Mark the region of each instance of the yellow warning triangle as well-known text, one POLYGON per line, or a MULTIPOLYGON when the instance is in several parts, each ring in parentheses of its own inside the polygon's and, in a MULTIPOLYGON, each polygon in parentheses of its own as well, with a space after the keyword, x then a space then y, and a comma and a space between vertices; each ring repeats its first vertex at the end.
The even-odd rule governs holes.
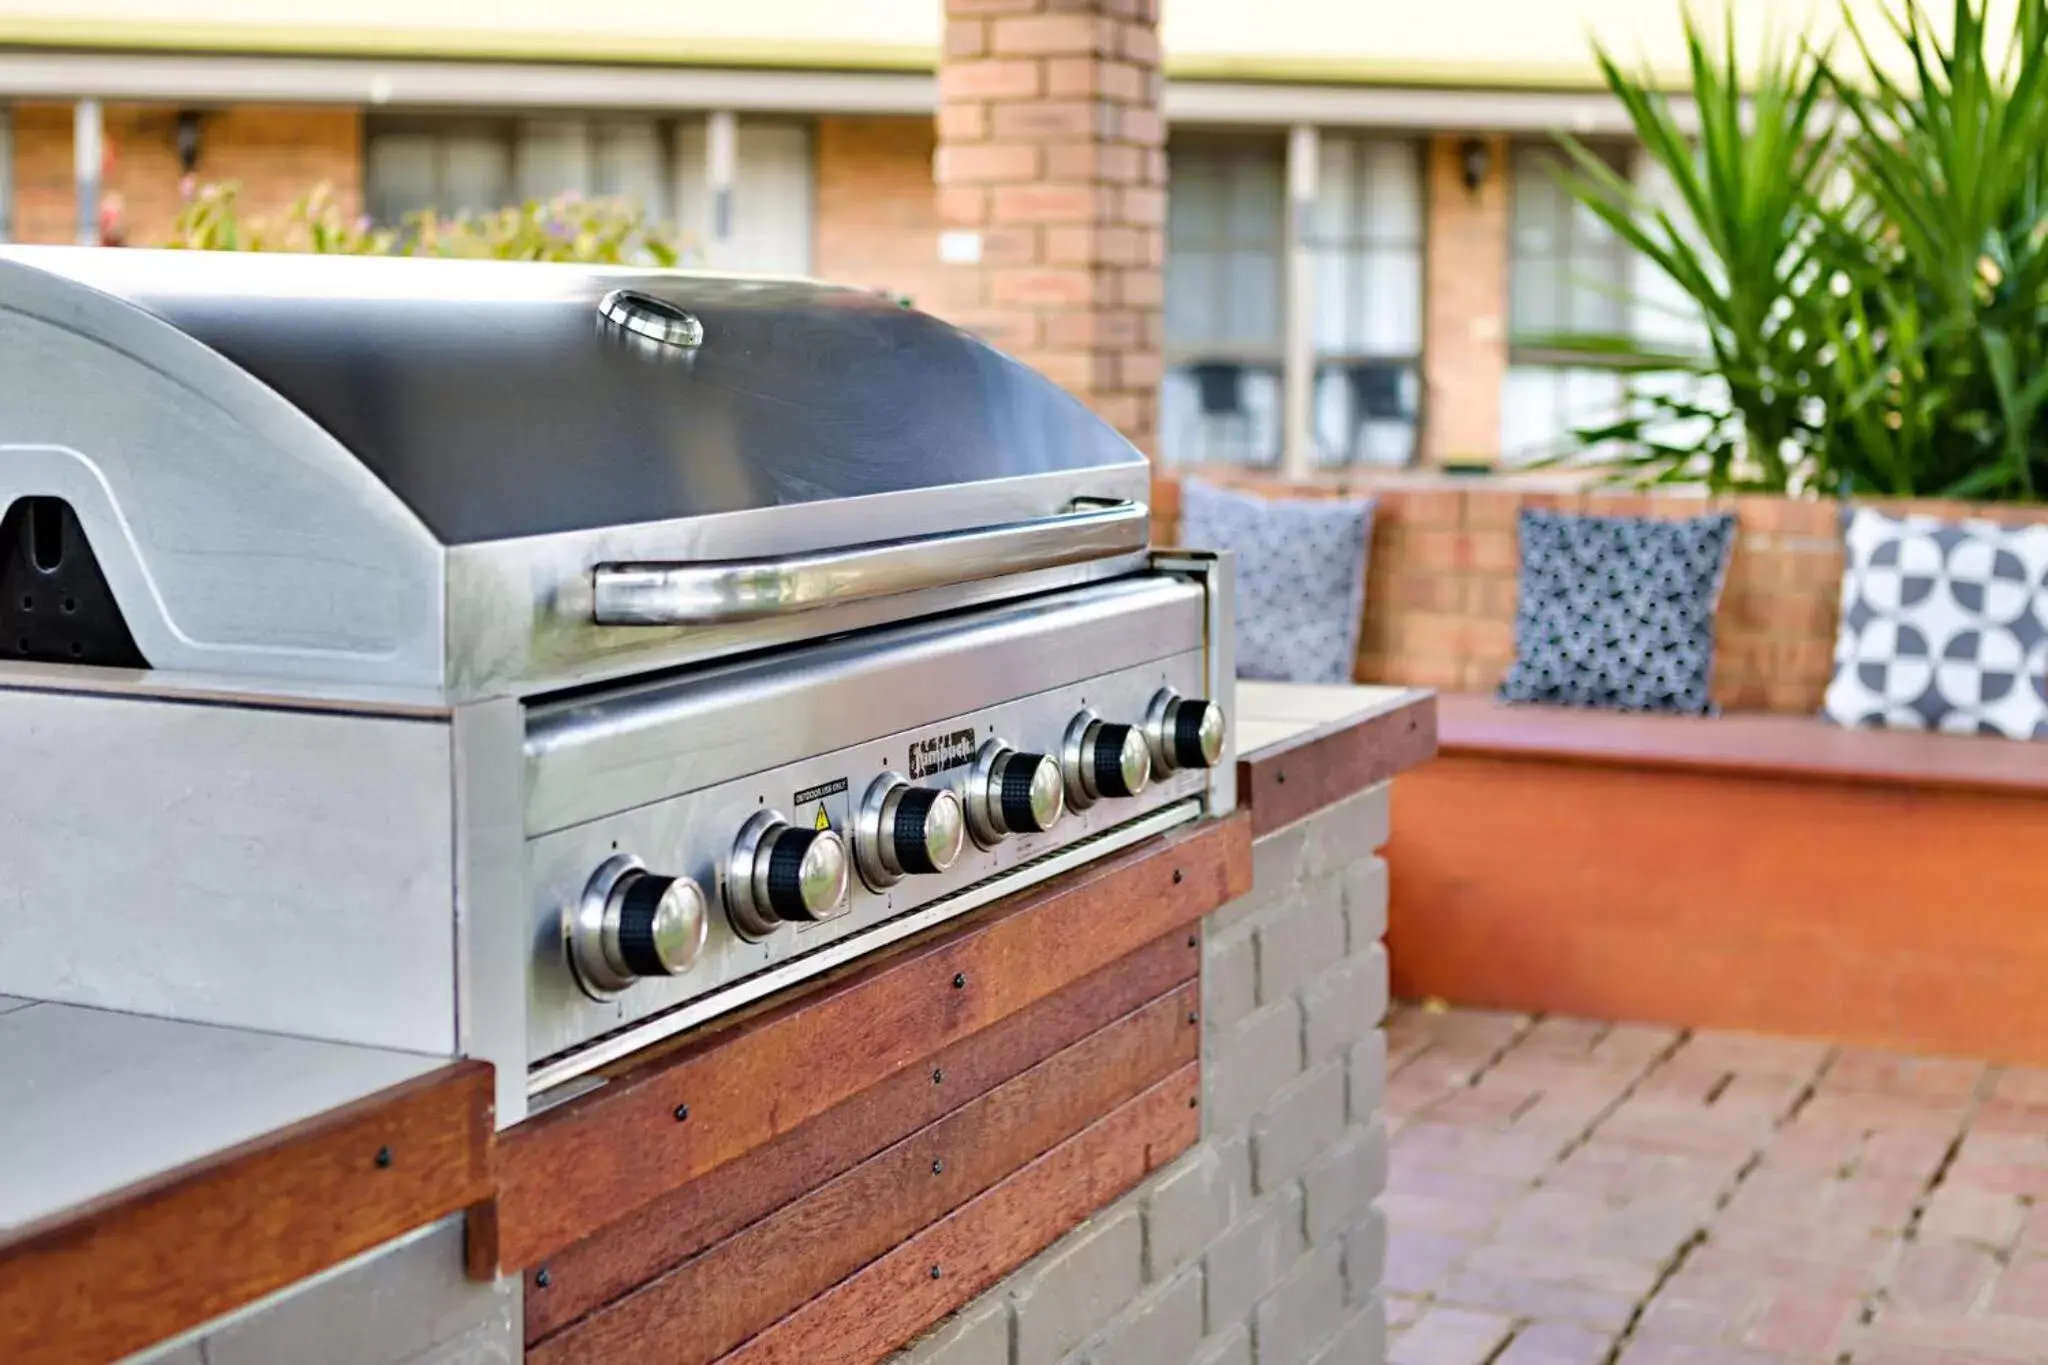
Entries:
POLYGON ((822 801, 818 807, 817 813, 814 822, 814 829, 820 831, 828 830, 831 826, 829 817, 822 801))

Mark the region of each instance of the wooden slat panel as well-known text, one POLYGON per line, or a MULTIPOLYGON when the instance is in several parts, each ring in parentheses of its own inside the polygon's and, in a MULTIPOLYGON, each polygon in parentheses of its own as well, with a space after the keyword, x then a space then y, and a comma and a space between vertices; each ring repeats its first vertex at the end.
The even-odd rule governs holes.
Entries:
POLYGON ((1848 729, 1808 716, 1742 714, 1702 717, 1632 714, 1547 706, 1508 706, 1487 696, 1445 695, 1440 701, 1441 749, 1446 754, 1544 759, 1588 765, 2048 797, 2048 765, 2034 746, 1995 737, 1848 729))
POLYGON ((524 1298, 527 1340, 535 1341, 675 1266, 1144 1004, 1195 978, 1200 954, 1185 930, 1175 930, 1125 958, 896 1074, 746 1157, 717 1168, 595 1235, 547 1258, 548 1286, 542 1289, 529 1270, 524 1298), (934 1070, 944 1076, 943 1084, 932 1083, 934 1070))
MULTIPOLYGON (((528 1365, 657 1358, 675 1365, 705 1365, 1121 1105, 1197 1059, 1199 1032, 1194 1012, 1199 990, 1192 982, 1175 989, 1075 1044, 668 1273, 642 1289, 528 1350, 528 1365)), ((752 1170, 762 1159, 758 1157, 737 1164, 752 1170)))
MULTIPOLYGON (((500 1148, 496 1262, 529 1267, 674 1188, 783 1134, 894 1073, 1056 991, 1249 890, 1251 867, 1248 821, 1241 814, 1174 832, 1035 889, 959 926, 699 1041, 685 1041, 589 1095, 545 1112, 508 1134, 500 1148)), ((482 1249, 472 1256, 473 1271, 493 1259, 482 1249)))
POLYGON ((2048 803, 2027 797, 1619 768, 1448 755, 1402 779, 1388 855, 1394 869, 1389 944, 1396 991, 1464 1004, 1828 1038, 1877 1047, 1953 1053, 2032 1065, 2048 1064, 2048 855, 2048 803))
POLYGON ((492 1071, 487 1064, 467 1062, 449 1066, 164 1175, 67 1215, 29 1227, 0 1245, 0 1359, 15 1365, 106 1360, 146 1347, 488 1197, 493 1124, 492 1071))
POLYGON ((1251 810, 1253 838, 1292 823, 1428 761, 1437 750, 1436 698, 1422 693, 1409 702, 1368 717, 1339 719, 1241 758, 1238 767, 1239 800, 1251 810))
POLYGON ((908 1342, 948 1313, 953 1312, 1188 1148, 1199 1136, 1197 1067, 1190 1064, 884 1256, 861 1269, 722 1359, 729 1365, 868 1365, 908 1342))

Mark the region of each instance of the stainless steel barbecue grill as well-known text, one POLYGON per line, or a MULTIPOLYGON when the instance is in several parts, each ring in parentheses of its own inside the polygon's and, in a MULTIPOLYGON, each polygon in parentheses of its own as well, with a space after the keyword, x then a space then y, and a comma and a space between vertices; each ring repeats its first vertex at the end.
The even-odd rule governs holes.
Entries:
POLYGON ((1218 698, 1232 675, 1228 562, 1148 551, 1147 466, 1138 452, 1051 383, 946 325, 867 293, 787 280, 498 263, 19 248, 0 259, 0 992, 401 1049, 482 1056, 499 1066, 501 1124, 633 1050, 1074 866, 1235 804, 1229 742, 1218 698))

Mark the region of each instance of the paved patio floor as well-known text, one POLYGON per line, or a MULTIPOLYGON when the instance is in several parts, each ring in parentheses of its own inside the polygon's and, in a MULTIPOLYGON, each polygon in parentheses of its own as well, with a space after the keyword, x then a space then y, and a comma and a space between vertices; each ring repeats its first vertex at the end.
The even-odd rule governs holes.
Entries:
POLYGON ((1390 1023, 1390 1150, 1388 1295, 1393 1365, 2039 1365, 2048 1362, 2048 1072, 1842 1048, 1804 1041, 1493 1013, 1398 1007, 1390 1023))

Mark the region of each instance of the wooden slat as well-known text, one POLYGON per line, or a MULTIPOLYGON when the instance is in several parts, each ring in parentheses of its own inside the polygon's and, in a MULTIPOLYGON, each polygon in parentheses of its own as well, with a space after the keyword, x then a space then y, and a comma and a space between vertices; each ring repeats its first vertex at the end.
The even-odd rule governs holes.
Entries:
POLYGON ((23 1231, 0 1243, 0 1359, 18 1365, 108 1360, 154 1344, 488 1197, 493 1126, 492 1068, 476 1061, 452 1065, 189 1165, 23 1231))
POLYGON ((1807 1036, 1893 1049, 1945 1052, 2031 1065, 2048 1064, 2048 854, 2048 804, 2032 797, 1599 766, 1447 754, 1402 780, 1387 857, 1394 868, 1389 943, 1396 992, 1473 1005, 1807 1036))
POLYGON ((1241 814, 1174 832, 1013 898, 959 926, 700 1040, 683 1042, 592 1093, 529 1119, 501 1142, 494 1248, 478 1248, 470 1263, 530 1266, 717 1166, 743 1155, 893 1074, 1082 978, 1250 889, 1249 823, 1241 814))
POLYGON ((524 1300, 527 1341, 536 1341, 713 1245, 1142 1005, 1195 978, 1200 954, 1185 930, 1174 930, 1135 953, 890 1077, 738 1161, 730 1162, 642 1207, 637 1213, 546 1259, 549 1285, 542 1289, 529 1270, 524 1300), (943 1074, 944 1084, 933 1084, 932 1072, 943 1074))
POLYGON ((1440 747, 1444 754, 1506 757, 1600 766, 2048 797, 2048 765, 2037 746, 1993 737, 1846 729, 1813 717, 1746 713, 1709 717, 1642 715, 1558 707, 1510 706, 1467 693, 1440 698, 1440 747))
POLYGON ((866 1365, 882 1358, 976 1296, 1188 1148, 1199 1136, 1197 1067, 1190 1064, 884 1256, 872 1262, 723 1358, 725 1365, 866 1365))
MULTIPOLYGON (((1196 1060, 1200 1034, 1194 1012, 1199 988, 1189 982, 1132 1012, 669 1272, 625 1298, 528 1350, 528 1365, 564 1365, 576 1361, 659 1359, 674 1365, 703 1365, 765 1328, 1123 1104, 1196 1060)), ((737 1164, 752 1170, 759 1157, 737 1164)))
POLYGON ((1437 750, 1436 697, 1419 693, 1411 701, 1368 716, 1335 720, 1240 758, 1238 768, 1239 800, 1250 809, 1254 838, 1294 822, 1430 760, 1437 750))

